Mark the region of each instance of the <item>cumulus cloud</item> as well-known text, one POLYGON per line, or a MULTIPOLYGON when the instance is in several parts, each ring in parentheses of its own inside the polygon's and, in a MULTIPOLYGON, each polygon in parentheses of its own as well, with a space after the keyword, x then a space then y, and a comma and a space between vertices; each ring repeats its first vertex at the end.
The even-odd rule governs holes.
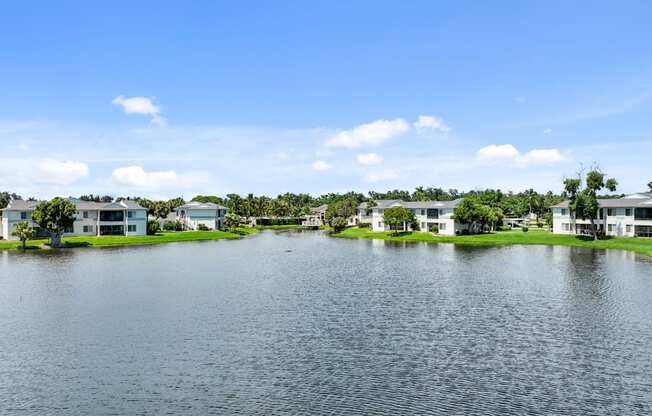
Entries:
POLYGON ((372 172, 364 176, 364 181, 367 182, 372 183, 385 181, 395 179, 399 177, 399 173, 394 170, 385 170, 387 171, 372 172))
POLYGON ((35 180, 42 183, 60 185, 70 185, 78 180, 88 176, 89 169, 86 163, 75 161, 60 161, 53 159, 43 159, 36 162, 36 169, 38 174, 35 180))
POLYGON ((494 160, 509 159, 513 159, 519 156, 519 152, 514 146, 510 144, 498 145, 493 144, 478 150, 477 155, 479 160, 494 160))
POLYGON ((561 152, 557 149, 533 149, 523 155, 520 159, 521 163, 532 164, 550 164, 560 162, 564 159, 563 158, 561 152))
POLYGON ((370 166, 368 165, 375 165, 379 164, 383 162, 383 157, 375 153, 369 153, 365 154, 359 154, 356 158, 359 164, 370 166))
POLYGON ((564 161, 564 157, 559 149, 533 149, 522 155, 512 144, 505 144, 501 145, 490 145, 480 149, 477 153, 477 160, 489 162, 513 162, 521 165, 552 164, 564 161))
POLYGON ((324 171, 329 170, 333 167, 331 165, 326 162, 319 160, 318 160, 313 163, 312 164, 312 168, 317 171, 324 171))
POLYGON ((150 116, 152 124, 165 125, 167 122, 165 118, 161 116, 161 108, 155 104, 153 98, 137 96, 133 97, 126 97, 121 95, 114 98, 111 102, 115 105, 121 107, 126 114, 137 114, 150 116))
POLYGON ((115 169, 112 174, 112 180, 117 184, 135 188, 156 189, 175 184, 177 183, 177 174, 173 171, 156 171, 148 172, 139 166, 129 166, 115 169))
POLYGON ((399 118, 392 120, 377 120, 370 123, 360 125, 352 129, 346 130, 342 130, 326 140, 326 145, 331 147, 358 148, 364 146, 377 146, 394 137, 407 133, 410 129, 410 126, 404 119, 399 118))
POLYGON ((451 130, 449 126, 440 118, 424 115, 420 115, 417 120, 413 125, 416 129, 420 131, 429 130, 434 130, 442 132, 447 132, 451 130))

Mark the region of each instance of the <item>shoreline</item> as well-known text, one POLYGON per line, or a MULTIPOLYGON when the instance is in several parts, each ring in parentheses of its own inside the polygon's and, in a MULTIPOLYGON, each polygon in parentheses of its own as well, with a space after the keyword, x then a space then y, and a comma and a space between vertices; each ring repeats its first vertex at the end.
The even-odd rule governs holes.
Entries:
MULTIPOLYGON (((135 236, 85 236, 63 237, 64 246, 60 250, 79 248, 122 247, 125 246, 142 246, 163 244, 181 242, 227 240, 234 240, 243 238, 249 235, 256 234, 260 230, 253 228, 238 228, 237 232, 225 231, 196 231, 162 232, 155 235, 135 236)), ((39 239, 37 240, 28 240, 25 252, 35 251, 38 252, 49 250, 59 250, 46 245, 48 239, 39 239)), ((0 251, 9 251, 22 252, 21 242, 16 240, 0 240, 0 251)))
POLYGON ((438 243, 477 246, 539 245, 576 247, 603 250, 620 250, 633 252, 644 256, 652 260, 652 239, 645 239, 630 237, 613 237, 603 240, 594 241, 591 237, 582 236, 554 234, 548 231, 535 229, 525 232, 521 230, 500 231, 491 233, 461 236, 441 236, 432 234, 428 232, 403 232, 393 236, 391 232, 374 232, 364 228, 353 227, 329 235, 335 238, 364 239, 379 239, 387 241, 418 243, 438 243))

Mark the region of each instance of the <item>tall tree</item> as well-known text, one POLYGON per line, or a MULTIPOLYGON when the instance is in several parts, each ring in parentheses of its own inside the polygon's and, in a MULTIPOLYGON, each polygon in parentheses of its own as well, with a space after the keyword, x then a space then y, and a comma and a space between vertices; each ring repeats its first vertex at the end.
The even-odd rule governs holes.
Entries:
POLYGON ((45 201, 39 204, 34 210, 32 216, 32 220, 42 228, 50 233, 50 240, 51 246, 57 248, 61 246, 61 238, 65 231, 73 226, 77 212, 75 205, 67 199, 57 197, 49 201, 45 201))
POLYGON ((576 219, 577 215, 575 211, 575 208, 577 204, 577 200, 578 194, 580 190, 582 182, 580 177, 576 178, 568 178, 564 180, 564 191, 566 195, 569 200, 569 205, 571 225, 571 229, 576 233, 576 219))
POLYGON ((589 219, 591 226, 591 233, 596 241, 598 237, 595 221, 598 217, 599 205, 597 198, 598 192, 605 188, 612 192, 616 191, 618 183, 616 179, 612 178, 606 178, 606 175, 597 168, 594 168, 586 174, 585 183, 585 188, 576 193, 574 200, 570 204, 570 209, 576 216, 585 220, 589 219))

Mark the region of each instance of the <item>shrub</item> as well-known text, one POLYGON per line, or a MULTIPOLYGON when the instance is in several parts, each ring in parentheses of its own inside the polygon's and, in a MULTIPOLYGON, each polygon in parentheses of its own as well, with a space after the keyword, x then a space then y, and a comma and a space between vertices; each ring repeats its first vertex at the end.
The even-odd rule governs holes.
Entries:
POLYGON ((529 230, 528 226, 523 226, 522 229, 523 232, 528 232, 529 230))
POLYGON ((197 225, 197 230, 202 231, 209 231, 209 228, 204 224, 201 223, 197 225))
POLYGON ((361 222, 357 224, 359 228, 370 229, 371 227, 371 223, 367 222, 361 222))
POLYGON ((168 221, 164 223, 163 228, 166 231, 176 231, 177 229, 177 225, 175 222, 171 221, 168 221))
POLYGON ((158 221, 154 220, 149 220, 147 224, 147 234, 150 235, 154 235, 160 231, 160 225, 158 221))
POLYGON ((439 233, 439 229, 438 224, 433 224, 432 226, 431 224, 429 231, 436 234, 439 233))
POLYGON ((345 218, 341 217, 336 217, 331 220, 331 225, 335 232, 339 232, 343 230, 347 225, 347 221, 345 218))

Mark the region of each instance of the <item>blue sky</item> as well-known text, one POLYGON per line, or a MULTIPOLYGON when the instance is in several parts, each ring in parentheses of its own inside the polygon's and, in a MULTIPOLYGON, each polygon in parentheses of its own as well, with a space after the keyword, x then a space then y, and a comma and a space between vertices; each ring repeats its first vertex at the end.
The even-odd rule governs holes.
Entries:
POLYGON ((34 196, 104 193, 163 197, 200 194, 255 193, 359 191, 435 186, 469 189, 491 187, 517 191, 527 188, 559 191, 562 178, 594 163, 620 180, 621 192, 641 191, 652 178, 652 50, 649 2, 419 2, 205 2, 111 2, 101 7, 84 2, 7 4, 0 19, 0 188, 34 196))

